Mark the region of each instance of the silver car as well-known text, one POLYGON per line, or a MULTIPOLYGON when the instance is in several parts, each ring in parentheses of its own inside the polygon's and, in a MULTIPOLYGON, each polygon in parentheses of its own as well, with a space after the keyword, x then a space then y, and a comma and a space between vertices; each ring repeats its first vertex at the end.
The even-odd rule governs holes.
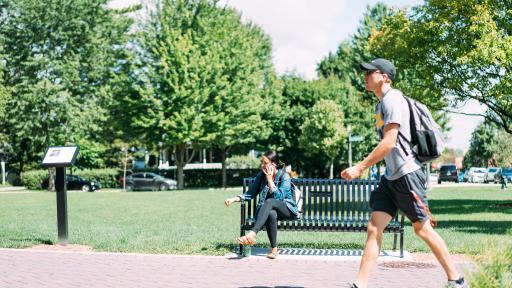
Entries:
POLYGON ((486 169, 481 167, 471 167, 467 173, 467 176, 468 182, 473 183, 483 183, 486 171, 486 169))
POLYGON ((177 188, 177 181, 170 179, 164 177, 154 173, 146 172, 137 172, 139 173, 134 173, 126 177, 126 191, 139 190, 158 190, 163 191, 177 188))
POLYGON ((488 167, 485 174, 484 179, 484 183, 494 182, 495 176, 496 174, 500 172, 500 168, 494 167, 488 167))

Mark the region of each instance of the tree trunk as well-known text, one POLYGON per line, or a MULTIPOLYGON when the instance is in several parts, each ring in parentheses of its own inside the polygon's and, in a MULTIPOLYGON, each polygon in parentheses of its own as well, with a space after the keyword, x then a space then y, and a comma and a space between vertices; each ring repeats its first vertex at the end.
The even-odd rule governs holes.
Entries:
POLYGON ((221 152, 222 170, 222 186, 225 190, 227 186, 227 171, 226 162, 227 154, 229 150, 229 146, 228 148, 221 148, 221 152))
POLYGON ((196 151, 197 150, 193 150, 191 155, 188 157, 186 157, 187 151, 187 146, 185 143, 181 144, 175 145, 175 152, 177 171, 177 175, 178 189, 183 191, 184 187, 184 169, 185 165, 191 161, 195 155, 196 151))
POLYGON ((330 178, 328 179, 333 179, 334 175, 333 177, 333 165, 334 159, 331 158, 330 169, 330 178))
POLYGON ((49 177, 48 180, 48 191, 55 191, 55 168, 51 167, 53 168, 48 168, 49 177))
POLYGON ((180 144, 175 146, 175 154, 177 170, 177 175, 178 189, 183 191, 184 187, 184 173, 183 169, 186 164, 185 160, 185 156, 186 144, 180 144))

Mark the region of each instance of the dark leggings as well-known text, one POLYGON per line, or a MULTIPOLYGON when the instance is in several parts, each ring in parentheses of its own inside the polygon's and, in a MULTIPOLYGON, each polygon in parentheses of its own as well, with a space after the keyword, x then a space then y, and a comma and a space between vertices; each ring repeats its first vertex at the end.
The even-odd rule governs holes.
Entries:
POLYGON ((263 227, 265 224, 268 237, 272 248, 277 247, 277 220, 280 219, 292 218, 293 214, 288 208, 284 201, 277 200, 273 198, 270 198, 265 200, 264 204, 262 206, 259 210, 257 215, 257 219, 254 228, 251 230, 257 234, 263 227))

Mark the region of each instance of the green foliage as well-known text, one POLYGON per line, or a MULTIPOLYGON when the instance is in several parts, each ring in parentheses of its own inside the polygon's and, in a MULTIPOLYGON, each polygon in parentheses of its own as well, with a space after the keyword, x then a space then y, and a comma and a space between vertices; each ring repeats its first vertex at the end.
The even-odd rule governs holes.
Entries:
MULTIPOLYGON (((265 149, 270 148, 278 151, 285 162, 294 164, 293 169, 299 171, 304 175, 322 177, 327 175, 325 163, 332 159, 309 155, 300 145, 301 127, 308 117, 308 112, 319 100, 332 100, 342 109, 345 126, 352 125, 353 133, 362 136, 367 140, 354 145, 353 150, 354 159, 362 159, 377 143, 376 133, 371 129, 367 129, 374 126, 374 114, 373 107, 361 101, 361 94, 354 89, 348 79, 341 80, 336 77, 322 78, 310 81, 306 81, 296 76, 288 75, 283 78, 283 84, 280 108, 281 120, 272 122, 272 133, 266 143, 265 149)), ((348 162, 348 148, 346 144, 338 148, 339 161, 335 162, 336 166, 346 166, 348 162)))
MULTIPOLYGON (((119 178, 120 172, 116 169, 88 169, 86 170, 77 170, 73 171, 73 174, 84 178, 88 180, 100 182, 102 188, 119 188, 119 178)), ((40 190, 43 180, 48 179, 49 175, 48 170, 30 170, 21 173, 21 177, 22 185, 31 190, 40 190)), ((68 170, 67 173, 71 173, 68 170)))
POLYGON ((475 166, 478 167, 488 167, 488 161, 493 158, 495 152, 495 148, 497 144, 498 137, 498 129, 492 123, 484 122, 478 126, 473 132, 470 141, 470 146, 468 151, 464 157, 463 162, 463 167, 467 168, 475 166))
POLYGON ((233 156, 226 159, 226 167, 229 169, 258 169, 260 165, 260 160, 254 157, 246 155, 235 155, 237 156, 233 156))
MULTIPOLYGON (((212 188, 217 187, 222 187, 222 169, 189 169, 191 170, 184 170, 185 178, 184 186, 188 188, 195 187, 208 187, 212 188)), ((258 169, 244 169, 227 169, 226 172, 227 179, 226 184, 229 187, 240 187, 243 183, 244 178, 254 177, 262 170, 258 169)), ((176 179, 177 170, 173 169, 159 170, 161 169, 143 169, 147 172, 152 172, 171 179, 176 179)))
POLYGON ((28 189, 33 190, 38 190, 42 189, 41 185, 44 179, 47 179, 49 174, 47 170, 30 170, 21 173, 21 184, 24 186, 28 189))
POLYGON ((372 32, 379 29, 383 25, 384 19, 396 13, 386 5, 381 2, 373 6, 368 6, 360 21, 356 32, 349 40, 342 42, 335 54, 331 53, 318 64, 318 73, 324 77, 328 77, 333 75, 341 79, 349 79, 351 84, 360 92, 364 94, 364 99, 374 104, 375 98, 372 94, 365 91, 364 77, 359 67, 360 63, 367 62, 381 55, 373 53, 367 47, 372 32))
POLYGON ((107 168, 103 169, 91 169, 77 170, 72 173, 76 175, 92 181, 97 181, 101 183, 102 189, 107 188, 119 188, 120 186, 119 178, 122 172, 117 169, 111 168, 107 168))
POLYGON ((127 95, 125 109, 133 112, 131 122, 141 134, 139 135, 154 145, 161 140, 167 146, 174 146, 178 171, 178 187, 183 188, 182 169, 190 159, 186 159, 184 154, 186 145, 226 148, 235 144, 254 142, 256 138, 268 135, 267 126, 261 115, 265 110, 262 99, 261 87, 270 68, 271 52, 270 39, 259 28, 252 24, 242 24, 239 14, 230 8, 217 6, 217 1, 201 0, 181 0, 177 1, 164 0, 156 2, 156 10, 141 31, 138 45, 141 47, 140 59, 145 68, 143 77, 147 80, 140 90, 140 95, 134 94, 127 95))
POLYGON ((512 241, 506 241, 497 246, 495 245, 489 245, 486 247, 493 247, 484 252, 485 256, 478 260, 478 263, 477 271, 470 276, 471 287, 480 288, 489 288, 512 287, 512 241))
POLYGON ((494 158, 496 161, 497 166, 502 167, 512 167, 512 145, 509 144, 512 143, 512 135, 502 130, 498 131, 497 140, 494 149, 494 158))
POLYGON ((79 143, 86 139, 90 142, 107 144, 108 140, 104 133, 109 119, 108 111, 113 95, 111 86, 114 72, 121 58, 119 51, 126 42, 126 34, 132 21, 122 13, 108 9, 106 0, 83 0, 62 2, 57 0, 42 1, 18 0, 4 0, 0 6, 0 62, 2 66, 0 94, 0 107, 4 102, 5 112, 0 115, 0 133, 5 134, 14 151, 12 160, 20 170, 39 162, 47 146, 79 143))
POLYGON ((322 154, 332 160, 337 154, 342 144, 344 144, 347 136, 347 130, 344 126, 344 115, 342 109, 332 100, 326 100, 322 99, 315 104, 308 112, 308 115, 301 127, 301 135, 299 139, 299 146, 304 149, 306 154, 313 156, 315 155, 322 154))
POLYGON ((404 90, 415 97, 414 92, 424 93, 417 98, 434 101, 428 103, 433 107, 442 108, 448 104, 457 105, 465 103, 472 98, 487 106, 486 119, 505 129, 508 133, 512 133, 512 74, 510 70, 512 63, 512 28, 510 24, 510 12, 512 8, 512 2, 500 0, 439 1, 429 1, 411 11, 401 11, 386 19, 384 26, 372 34, 370 42, 370 50, 380 55, 396 60, 398 67, 416 75, 407 84, 409 90, 404 90))

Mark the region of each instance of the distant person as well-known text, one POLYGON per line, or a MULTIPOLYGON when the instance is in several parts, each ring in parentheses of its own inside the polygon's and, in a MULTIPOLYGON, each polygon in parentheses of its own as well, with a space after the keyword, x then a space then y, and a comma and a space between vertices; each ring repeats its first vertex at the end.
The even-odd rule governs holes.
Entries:
POLYGON ((292 195, 290 177, 285 170, 285 164, 280 161, 277 153, 273 151, 267 151, 261 158, 261 171, 257 174, 254 182, 246 193, 235 197, 226 199, 224 204, 229 207, 233 202, 237 202, 254 199, 259 193, 259 199, 256 207, 256 222, 252 230, 244 236, 236 239, 238 243, 244 245, 252 245, 256 243, 256 234, 265 226, 271 246, 271 251, 267 254, 267 258, 274 259, 278 256, 277 241, 277 221, 283 219, 295 219, 298 213, 297 207, 292 195))
POLYGON ((366 288, 370 274, 376 263, 381 247, 383 231, 388 224, 397 214, 399 209, 411 220, 415 233, 428 245, 447 274, 448 280, 447 287, 467 287, 466 283, 456 270, 444 240, 439 235, 433 228, 425 191, 427 178, 412 150, 409 106, 401 91, 391 87, 396 74, 396 68, 389 60, 379 58, 367 63, 363 63, 359 66, 364 72, 366 90, 373 92, 379 101, 376 107, 376 127, 381 140, 371 153, 361 162, 342 171, 341 176, 346 179, 351 180, 359 177, 364 170, 384 159, 386 166, 385 174, 380 178, 379 187, 372 192, 370 198, 371 216, 367 230, 367 239, 358 274, 355 283, 349 283, 349 287, 366 288))
POLYGON ((507 189, 507 180, 505 176, 504 177, 503 173, 499 172, 500 183, 501 185, 501 190, 507 189))

